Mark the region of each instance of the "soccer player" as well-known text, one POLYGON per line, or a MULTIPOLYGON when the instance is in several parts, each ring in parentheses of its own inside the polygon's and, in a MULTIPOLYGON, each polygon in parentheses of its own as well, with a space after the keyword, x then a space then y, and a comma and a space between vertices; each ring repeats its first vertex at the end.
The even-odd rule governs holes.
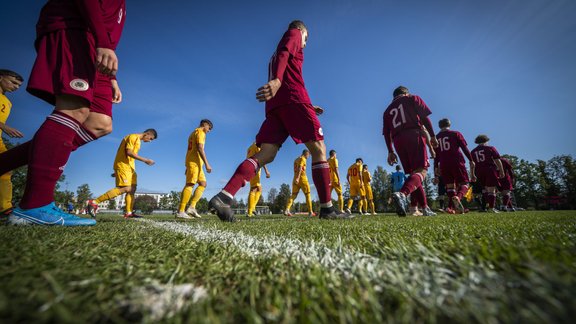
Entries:
POLYGON ((358 200, 358 210, 360 215, 363 215, 362 210, 365 197, 364 185, 362 176, 363 166, 363 161, 361 158, 357 158, 355 163, 351 165, 348 169, 347 174, 347 178, 349 185, 349 198, 347 207, 346 212, 351 215, 351 209, 353 205, 354 200, 358 200))
POLYGON ((499 185, 499 179, 506 177, 498 151, 492 146, 488 146, 487 144, 490 139, 487 135, 480 135, 476 137, 475 142, 478 146, 471 151, 474 164, 471 164, 471 180, 474 181, 478 180, 484 189, 483 194, 484 201, 488 203, 488 212, 499 213, 499 211, 495 209, 496 193, 496 189, 499 185))
POLYGON ((366 164, 364 164, 363 167, 362 176, 364 187, 365 195, 364 204, 364 208, 365 214, 368 214, 368 206, 370 206, 371 212, 372 215, 376 215, 375 208, 373 200, 373 193, 371 185, 371 182, 372 178, 370 173, 366 164))
POLYGON ((335 150, 330 150, 329 155, 331 156, 328 160, 329 165, 330 169, 330 196, 333 190, 335 190, 338 198, 339 207, 342 214, 344 211, 344 201, 342 191, 342 187, 339 174, 338 165, 337 154, 335 150))
POLYGON ((154 165, 155 161, 138 155, 140 148, 142 142, 150 142, 158 137, 155 129, 148 129, 141 133, 131 134, 124 137, 117 151, 113 167, 116 180, 116 187, 108 191, 94 200, 89 200, 87 204, 86 209, 91 216, 95 218, 98 208, 99 203, 112 199, 122 194, 126 194, 125 198, 126 204, 126 211, 123 218, 140 218, 143 217, 133 212, 134 196, 137 186, 137 174, 135 168, 135 160, 138 160, 150 166, 154 165))
POLYGON ((176 217, 179 218, 190 219, 189 214, 196 218, 201 218, 201 216, 196 210, 196 204, 200 199, 207 185, 206 178, 203 169, 203 165, 207 173, 211 173, 212 169, 208 161, 205 151, 205 147, 206 135, 213 129, 213 123, 207 119, 202 119, 199 126, 192 132, 188 139, 187 153, 185 158, 186 174, 186 183, 181 194, 181 200, 176 217), (185 213, 186 206, 191 197, 192 197, 189 207, 185 213), (193 193, 193 188, 197 183, 198 185, 193 193))
POLYGON ((502 195, 502 202, 504 210, 512 212, 516 211, 512 203, 511 198, 511 193, 513 189, 514 178, 514 173, 511 164, 507 158, 501 157, 500 160, 504 169, 505 177, 499 180, 500 184, 499 189, 502 195))
POLYGON ((445 200, 447 192, 446 191, 446 186, 441 176, 436 176, 436 174, 433 180, 433 184, 437 185, 437 191, 438 197, 439 207, 438 211, 443 212, 447 212, 447 208, 445 204, 445 200))
POLYGON ((323 111, 320 107, 312 105, 304 84, 302 73, 302 67, 304 56, 303 50, 307 43, 309 33, 303 21, 296 20, 291 22, 279 43, 270 61, 268 82, 257 90, 256 97, 260 102, 266 102, 266 117, 256 137, 256 141, 261 147, 260 152, 242 162, 222 191, 212 198, 209 203, 210 208, 216 211, 220 219, 224 221, 235 221, 232 210, 230 206, 237 191, 255 175, 260 165, 265 165, 273 161, 280 147, 289 135, 298 144, 303 142, 310 151, 312 158, 312 177, 318 193, 321 208, 319 218, 324 219, 335 219, 350 218, 347 214, 341 214, 332 204, 330 196, 330 176, 329 165, 326 159, 326 151, 323 132, 319 121, 316 115, 323 111))
POLYGON ((401 167, 400 165, 396 165, 396 172, 391 173, 391 182, 393 190, 393 192, 399 192, 403 185, 406 179, 406 177, 405 173, 401 171, 401 167))
POLYGON ((288 216, 292 216, 290 209, 293 202, 297 196, 300 190, 305 194, 306 202, 308 209, 308 214, 312 217, 317 215, 313 212, 312 203, 310 192, 310 185, 306 173, 306 161, 310 154, 309 150, 304 149, 301 155, 294 162, 294 176, 292 184, 292 193, 289 199, 285 210, 284 215, 288 216))
MULTIPOLYGON (((260 178, 261 174, 261 170, 258 170, 255 176, 250 179, 250 191, 248 199, 248 206, 247 217, 253 217, 258 202, 262 193, 262 187, 260 178)), ((247 155, 247 159, 259 152, 260 149, 255 142, 248 148, 247 155)), ((263 168, 266 174, 266 178, 270 178, 270 174, 266 166, 264 164, 263 168)))
POLYGON ((439 121, 440 132, 436 136, 438 143, 438 147, 436 151, 437 156, 434 160, 434 164, 435 178, 441 176, 446 186, 446 190, 449 201, 448 212, 454 211, 458 213, 465 213, 466 211, 462 204, 462 200, 468 190, 468 186, 469 178, 465 163, 464 156, 468 159, 471 170, 474 164, 469 150, 468 150, 466 141, 461 133, 450 129, 451 123, 449 119, 445 118, 439 121))
POLYGON ((397 163, 399 158, 403 168, 410 176, 404 183, 399 191, 393 193, 393 199, 396 207, 396 211, 399 216, 406 216, 408 207, 407 198, 410 194, 423 209, 424 216, 434 214, 427 205, 426 195, 422 187, 422 183, 426 176, 429 165, 427 150, 427 137, 422 131, 423 125, 430 136, 430 142, 434 148, 438 145, 429 116, 432 112, 419 96, 410 94, 406 87, 400 86, 393 91, 394 99, 384 112, 383 121, 383 134, 388 150, 388 162, 391 166, 397 163), (398 157, 394 151, 392 143, 396 149, 398 157))
POLYGON ((55 110, 47 118, 31 140, 0 155, 0 175, 19 166, 28 164, 27 185, 22 199, 9 218, 10 223, 73 226, 97 224, 95 220, 77 217, 60 210, 54 203, 54 190, 72 151, 112 131, 112 103, 120 103, 122 95, 115 77, 118 70, 118 61, 115 50, 120 38, 125 20, 125 0, 91 1, 73 1, 49 0, 43 7, 36 25, 37 37, 35 43, 37 55, 28 83, 27 91, 54 106, 55 110))
MULTIPOLYGON (((9 70, 1 69, 0 72, 0 153, 6 152, 7 149, 2 139, 2 133, 12 138, 22 138, 23 134, 17 129, 6 124, 8 118, 11 112, 12 104, 5 94, 11 92, 18 90, 24 79, 17 73, 9 70)), ((10 171, 0 175, 0 218, 8 217, 12 211, 12 190, 11 173, 10 171)))

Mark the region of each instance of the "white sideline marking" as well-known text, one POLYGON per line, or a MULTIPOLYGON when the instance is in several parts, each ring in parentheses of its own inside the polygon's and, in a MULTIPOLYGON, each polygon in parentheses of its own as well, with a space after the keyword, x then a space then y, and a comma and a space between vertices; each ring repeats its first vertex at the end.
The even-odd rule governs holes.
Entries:
MULTIPOLYGON (((233 246, 242 253, 256 259, 260 258, 281 257, 293 260, 305 266, 321 266, 331 273, 336 273, 348 279, 369 280, 376 291, 381 291, 385 288, 394 290, 408 296, 429 307, 447 305, 456 307, 453 302, 464 298, 486 305, 486 298, 499 296, 504 292, 499 275, 486 267, 477 266, 464 273, 457 274, 447 268, 445 263, 460 263, 460 259, 456 255, 450 260, 441 260, 429 249, 422 245, 417 245, 421 257, 414 261, 402 260, 383 260, 364 253, 352 251, 342 245, 340 240, 335 250, 315 241, 303 242, 298 240, 275 236, 263 238, 253 237, 240 232, 229 232, 197 224, 192 225, 170 222, 159 222, 144 219, 140 220, 155 227, 189 236, 195 240, 233 246)), ((393 255, 401 258, 404 251, 394 251, 393 255)))

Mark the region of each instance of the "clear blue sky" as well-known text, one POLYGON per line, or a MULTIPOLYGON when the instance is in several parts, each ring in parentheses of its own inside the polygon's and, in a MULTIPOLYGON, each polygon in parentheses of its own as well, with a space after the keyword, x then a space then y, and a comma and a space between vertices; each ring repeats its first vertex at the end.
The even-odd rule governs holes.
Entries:
MULTIPOLYGON (((313 103, 326 108, 321 118, 328 148, 338 150, 342 176, 356 157, 362 157, 372 170, 378 165, 386 166, 386 149, 381 133, 383 111, 390 102, 392 89, 401 84, 422 97, 433 112, 431 118, 436 128, 438 119, 449 117, 453 123, 453 128, 462 131, 472 149, 474 136, 487 133, 499 151, 530 160, 548 159, 555 155, 576 153, 575 131, 576 109, 573 98, 576 94, 576 2, 572 0, 402 1, 170 1, 128 0, 125 30, 117 52, 120 64, 118 78, 125 100, 114 109, 114 130, 112 134, 74 152, 65 171, 69 189, 74 191, 79 184, 88 183, 95 194, 100 194, 115 185, 110 175, 115 152, 122 137, 152 127, 159 131, 159 140, 141 145, 141 154, 158 162, 152 168, 138 162, 139 188, 158 191, 181 190, 184 183, 184 160, 187 137, 203 117, 214 121, 214 130, 207 136, 206 151, 214 171, 208 176, 207 197, 216 193, 243 159, 264 117, 264 105, 255 101, 255 90, 266 82, 268 61, 287 25, 292 19, 302 19, 308 26, 310 35, 305 53, 304 78, 313 103)), ((43 1, 7 1, 0 12, 2 39, 0 66, 18 71, 27 79, 34 60, 34 27, 43 1)), ((7 124, 22 130, 29 140, 52 108, 21 90, 9 96, 15 106, 7 124)), ((303 148, 288 140, 270 167, 272 178, 263 180, 265 191, 291 181, 293 161, 303 148)), ((245 187, 237 197, 247 199, 245 187)))

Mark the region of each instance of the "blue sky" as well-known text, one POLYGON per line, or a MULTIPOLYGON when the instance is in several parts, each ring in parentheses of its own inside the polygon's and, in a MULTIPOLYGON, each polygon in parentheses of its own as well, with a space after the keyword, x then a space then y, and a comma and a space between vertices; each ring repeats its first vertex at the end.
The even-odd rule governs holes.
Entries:
MULTIPOLYGON (((304 77, 312 102, 326 109, 321 119, 328 149, 338 150, 342 176, 356 157, 362 157, 372 170, 378 165, 386 166, 387 153, 381 133, 383 112, 391 100, 391 92, 397 85, 404 85, 424 99, 433 112, 431 118, 436 128, 438 119, 449 117, 454 128, 462 132, 472 148, 474 136, 487 133, 498 151, 530 160, 548 159, 555 155, 576 153, 574 123, 576 112, 573 97, 576 93, 576 2, 570 0, 466 1, 243 1, 168 1, 128 0, 125 30, 117 52, 120 64, 118 78, 125 100, 114 108, 114 130, 112 134, 74 152, 65 171, 68 189, 75 190, 80 184, 88 183, 96 195, 115 186, 110 174, 116 149, 123 136, 153 127, 159 131, 159 140, 142 144, 141 155, 156 160, 155 167, 138 163, 139 188, 157 191, 181 190, 184 183, 184 161, 187 137, 203 117, 214 121, 214 129, 207 137, 206 152, 213 168, 205 195, 209 197, 220 189, 243 159, 264 117, 264 106, 255 100, 255 90, 266 82, 268 61, 287 25, 292 19, 301 19, 308 25, 310 35, 305 53, 304 77)), ((11 1, 5 3, 0 13, 0 25, 3 32, 0 66, 18 71, 27 79, 34 60, 34 28, 42 1, 11 1)), ((24 132, 28 141, 52 108, 22 90, 8 95, 15 106, 7 124, 24 132)), ((263 180, 264 190, 291 182, 293 161, 303 149, 288 139, 269 168, 273 178, 263 180)), ((247 199, 245 187, 237 197, 247 199)))

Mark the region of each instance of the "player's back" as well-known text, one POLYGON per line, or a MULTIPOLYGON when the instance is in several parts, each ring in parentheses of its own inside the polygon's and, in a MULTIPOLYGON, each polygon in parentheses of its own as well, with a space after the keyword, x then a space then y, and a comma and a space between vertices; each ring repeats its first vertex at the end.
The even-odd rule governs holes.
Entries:
POLYGON ((335 156, 328 158, 329 167, 330 169, 331 181, 333 181, 337 180, 337 176, 338 162, 337 158, 335 156))
POLYGON ((415 95, 397 96, 384 112, 384 128, 390 132, 393 138, 403 131, 410 129, 416 129, 420 130, 422 126, 421 119, 431 114, 431 111, 421 98, 415 95))
POLYGON ((188 139, 188 144, 186 157, 185 164, 192 162, 199 163, 203 163, 198 148, 198 144, 205 144, 206 135, 202 128, 200 127, 194 130, 190 135, 188 139))
MULTIPOLYGON (((6 123, 7 120, 10 114, 12 105, 8 98, 3 94, 0 93, 0 123, 6 123)), ((0 129, 0 141, 2 141, 1 137, 2 133, 2 129, 0 129)))
POLYGON ((349 181, 351 185, 360 185, 362 181, 361 177, 362 175, 362 165, 358 163, 353 163, 348 169, 348 171, 349 181))
POLYGON ((451 130, 441 130, 436 136, 438 143, 438 147, 436 150, 437 158, 441 164, 464 164, 464 157, 460 149, 461 145, 466 146, 466 143, 461 133, 451 130))
POLYGON ((370 182, 372 178, 370 173, 368 169, 364 169, 363 167, 362 176, 362 180, 365 186, 370 186, 370 182))
POLYGON ((476 168, 494 168, 496 167, 494 159, 499 159, 500 157, 498 153, 494 147, 485 145, 479 145, 471 151, 471 154, 476 168))
POLYGON ((303 156, 301 156, 294 160, 294 180, 296 179, 298 174, 299 170, 301 170, 300 179, 307 179, 306 170, 306 158, 303 156))

